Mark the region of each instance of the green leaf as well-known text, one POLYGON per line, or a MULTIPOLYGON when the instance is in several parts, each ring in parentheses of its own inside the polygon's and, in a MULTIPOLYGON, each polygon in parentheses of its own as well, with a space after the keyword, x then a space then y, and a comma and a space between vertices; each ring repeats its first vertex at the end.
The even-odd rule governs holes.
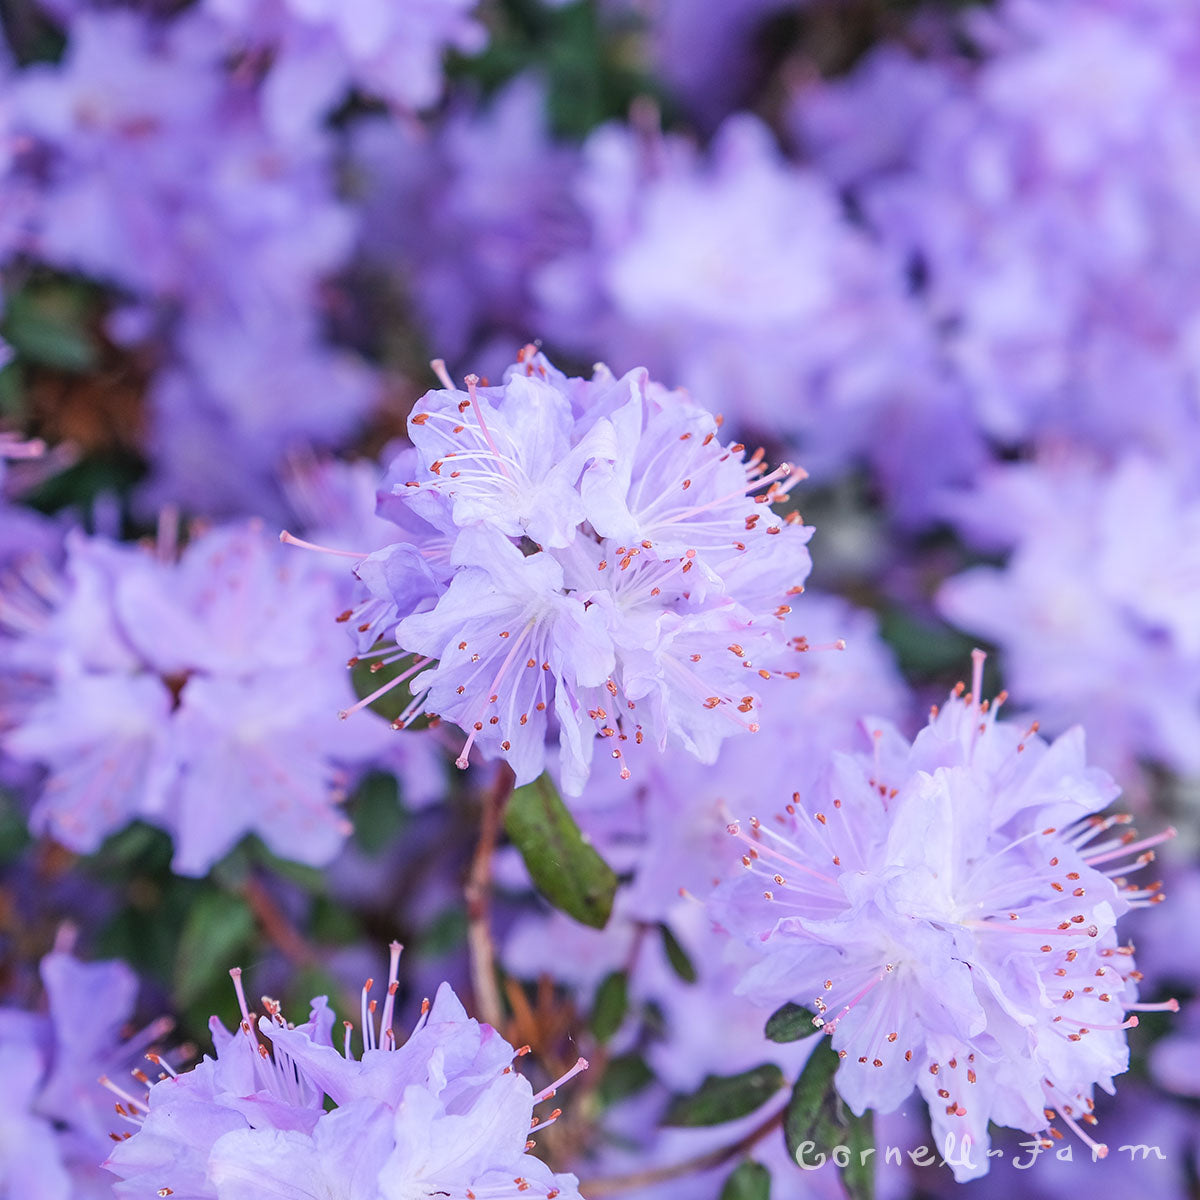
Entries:
POLYGON ((171 838, 165 832, 140 821, 136 821, 105 840, 95 856, 98 866, 105 870, 113 870, 124 880, 140 872, 158 875, 168 873, 173 853, 171 838))
POLYGON ((339 902, 326 896, 315 896, 306 924, 306 933, 316 943, 330 945, 347 945, 361 935, 361 928, 352 913, 339 902))
POLYGON ((509 837, 521 853, 535 886, 552 905, 584 924, 599 929, 605 926, 610 915, 617 884, 617 876, 603 859, 585 839, 548 776, 544 774, 532 783, 515 789, 506 807, 505 828, 509 837))
POLYGON ((323 894, 326 889, 325 873, 318 868, 281 857, 273 853, 258 835, 252 835, 241 844, 247 849, 244 872, 237 881, 240 886, 255 865, 265 868, 271 874, 296 884, 311 894, 323 894))
POLYGON ((175 963, 174 976, 176 1002, 181 1005, 188 1004, 237 963, 236 958, 253 943, 255 935, 255 921, 249 906, 241 897, 218 891, 206 891, 197 897, 184 922, 175 963))
POLYGON ((719 1200, 770 1200, 771 1177, 767 1168, 759 1163, 748 1160, 741 1163, 727 1179, 720 1193, 719 1200))
MULTIPOLYGON (((376 671, 371 671, 371 662, 364 660, 352 660, 351 681, 358 699, 362 700, 402 674, 412 664, 402 661, 384 664, 376 671)), ((413 698, 406 685, 398 685, 384 693, 367 707, 389 721, 396 721, 413 698)))
POLYGON ((7 792, 0 790, 0 863, 7 864, 16 860, 32 840, 23 815, 16 802, 7 792))
POLYGON ((86 327, 89 304, 84 290, 68 284, 60 283, 26 290, 10 297, 3 324, 3 334, 21 357, 48 367, 74 372, 85 372, 95 368, 98 358, 97 347, 86 327))
POLYGON ((807 1149, 803 1143, 810 1142, 816 1152, 827 1154, 835 1147, 846 1147, 847 1164, 838 1168, 845 1188, 851 1200, 874 1200, 874 1159, 872 1155, 863 1156, 863 1152, 873 1148, 873 1117, 869 1111, 862 1117, 857 1117, 846 1107, 835 1090, 834 1079, 840 1058, 827 1042, 822 1041, 811 1056, 795 1086, 784 1116, 784 1134, 789 1154, 795 1161, 807 1149))
POLYGON ((690 1095, 677 1097, 672 1101, 661 1124, 669 1126, 702 1126, 722 1124, 749 1114, 757 1109, 779 1090, 784 1081, 781 1070, 773 1064, 765 1064, 734 1076, 708 1076, 697 1091, 690 1095))
POLYGON ((664 951, 672 968, 680 979, 686 984, 694 984, 698 977, 697 972, 688 955, 671 930, 665 923, 660 923, 659 928, 663 941, 664 951))
POLYGON ((641 1091, 653 1081, 655 1075, 641 1056, 632 1052, 610 1060, 605 1067, 597 1090, 598 1098, 603 1106, 608 1107, 641 1091))
POLYGON ((788 1043, 816 1033, 813 1014, 802 1006, 788 1002, 775 1011, 766 1023, 765 1034, 768 1039, 777 1043, 788 1043))
POLYGON ((419 936, 420 953, 432 957, 450 953, 466 944, 468 932, 468 920, 466 912, 461 904, 456 903, 435 914, 421 930, 419 936))
POLYGON ((590 1021, 592 1031, 599 1042, 604 1043, 611 1039, 619 1028, 627 1011, 628 997, 628 979, 625 971, 613 971, 603 979, 596 990, 590 1021))
POLYGON ((348 804, 348 811, 354 826, 354 841, 367 854, 379 854, 400 835, 407 821, 407 816, 400 803, 397 781, 393 775, 377 771, 370 773, 360 782, 348 804))
POLYGON ((848 1124, 841 1140, 850 1151, 850 1159, 846 1167, 841 1169, 842 1182, 851 1200, 873 1200, 875 1192, 875 1165, 873 1156, 864 1157, 863 1152, 874 1147, 873 1113, 869 1110, 861 1117, 857 1117, 843 1107, 843 1116, 848 1124))
POLYGON ((922 681, 949 672, 961 671, 970 661, 970 652, 979 641, 968 637, 943 622, 915 617, 897 606, 881 612, 880 631, 883 638, 891 647, 903 672, 922 681))
POLYGON ((827 1042, 823 1040, 812 1053, 795 1085, 784 1116, 784 1135, 789 1154, 795 1162, 803 1142, 817 1141, 816 1134, 823 1120, 828 1114, 828 1105, 834 1100, 833 1079, 841 1059, 827 1042))

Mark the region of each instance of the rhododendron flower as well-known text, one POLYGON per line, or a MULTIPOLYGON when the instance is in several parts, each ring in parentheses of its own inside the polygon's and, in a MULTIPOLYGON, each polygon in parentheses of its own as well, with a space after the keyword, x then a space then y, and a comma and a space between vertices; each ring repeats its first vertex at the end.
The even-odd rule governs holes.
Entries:
MULTIPOLYGON (((378 761, 391 743, 385 725, 373 716, 349 732, 330 713, 329 697, 353 694, 336 655, 341 636, 330 616, 339 592, 330 575, 283 551, 255 525, 211 529, 189 543, 176 560, 168 537, 157 554, 97 537, 69 536, 62 577, 43 571, 32 580, 45 605, 40 621, 26 592, 0 607, 0 620, 22 619, 10 649, 29 677, 30 704, 13 707, 0 746, 12 758, 44 768, 47 774, 34 803, 30 824, 78 852, 89 852, 136 817, 167 830, 175 841, 174 871, 200 875, 248 833, 257 833, 277 855, 318 865, 332 860, 349 830, 337 804, 356 772, 378 761)), ((417 763, 428 747, 413 743, 417 763)))
POLYGON ((435 713, 468 731, 458 764, 465 767, 472 745, 510 762, 521 784, 541 774, 551 718, 558 728, 564 789, 576 795, 586 779, 596 737, 608 739, 624 774, 622 743, 678 744, 708 762, 728 734, 757 728, 755 713, 776 676, 793 675, 794 651, 806 649, 803 639, 786 635, 783 622, 809 571, 809 528, 772 510, 797 476, 787 464, 768 472, 759 454, 719 441, 717 421, 685 397, 652 384, 640 369, 618 379, 600 367, 590 380, 566 378, 530 347, 495 387, 468 376, 464 392, 447 385, 422 397, 409 420, 415 449, 393 464, 391 493, 381 493, 380 513, 400 525, 402 541, 366 556, 356 569, 367 590, 360 608, 344 615, 366 643, 382 635, 396 643, 373 653, 389 664, 412 656, 412 665, 379 691, 411 678, 414 699, 396 723, 402 727, 422 712, 435 713))
POLYGON ((714 916, 759 953, 739 989, 769 1002, 795 1001, 810 1007, 841 1058, 836 1088, 855 1112, 895 1110, 917 1086, 928 1103, 938 1146, 958 1148, 953 1169, 960 1180, 986 1172, 989 1121, 1056 1138, 1059 1119, 1101 1155, 1105 1150, 1089 1136, 1095 1084, 1112 1092, 1112 1077, 1129 1066, 1125 1030, 1138 1022, 1135 1011, 1178 1006, 1139 1003, 1131 947, 1118 944, 1114 927, 1121 912, 1162 898, 1156 883, 1143 888, 1125 879, 1169 833, 1138 841, 1123 816, 1095 816, 1118 792, 1109 776, 1085 764, 1082 732, 1076 728, 1049 745, 1031 729, 997 723, 997 705, 980 699, 983 654, 977 652, 973 691, 958 690, 911 744, 886 722, 867 722, 875 752, 836 756, 826 777, 805 795, 797 793, 778 819, 730 826, 746 846, 744 876, 720 886, 711 903, 714 916))
POLYGON ((951 495, 945 511, 975 545, 1012 550, 1005 566, 977 565, 946 581, 936 598, 940 612, 957 626, 993 641, 1002 651, 1005 676, 1015 702, 1045 714, 1055 731, 1077 721, 1088 729, 1099 763, 1124 779, 1137 780, 1139 759, 1159 762, 1184 775, 1200 769, 1200 496, 1192 463, 1132 453, 1112 463, 1080 454, 1048 456, 1042 461, 998 466, 980 475, 973 489, 951 495))
POLYGON ((141 1098, 113 1085, 121 1099, 117 1111, 138 1127, 119 1141, 105 1165, 123 1180, 114 1187, 116 1197, 180 1195, 199 1200, 326 1200, 414 1200, 435 1195, 465 1200, 579 1200, 575 1176, 556 1173, 530 1153, 530 1134, 554 1122, 559 1109, 539 1120, 532 1110, 588 1064, 583 1060, 539 1093, 511 1064, 529 1049, 514 1050, 494 1029, 469 1018, 448 984, 443 984, 401 1046, 392 1028, 400 946, 393 942, 386 995, 381 1011, 369 996, 372 980, 363 987, 360 1055, 353 1056, 348 1021, 341 1051, 331 1041, 334 1018, 323 997, 316 998, 306 1024, 289 1026, 276 1003, 264 997, 265 1018, 249 1011, 238 970, 231 971, 243 1017, 238 1032, 231 1033, 214 1017, 210 1023, 216 1052, 186 1073, 176 1073, 161 1058, 162 1075, 141 1098))
POLYGON ((6 1103, 0 1111, 0 1196, 17 1200, 103 1200, 111 1195, 111 1181, 99 1165, 110 1147, 111 1112, 100 1076, 127 1070, 138 1062, 141 1054, 170 1028, 170 1021, 160 1019, 125 1040, 122 1033, 134 1010, 138 982, 132 971, 121 961, 81 963, 64 947, 43 956, 40 969, 48 1013, 0 1007, 0 1067, 6 1090, 6 1103))

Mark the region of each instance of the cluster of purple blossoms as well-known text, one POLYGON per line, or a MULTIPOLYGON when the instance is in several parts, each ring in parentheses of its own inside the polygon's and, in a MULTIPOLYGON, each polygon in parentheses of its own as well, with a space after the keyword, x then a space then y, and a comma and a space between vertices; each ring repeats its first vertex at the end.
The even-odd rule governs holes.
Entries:
POLYGON ((945 582, 937 598, 942 613, 959 627, 992 640, 1002 649, 1006 680, 1016 703, 1045 717, 1048 727, 1058 731, 1078 721, 1088 729, 1098 761, 1132 785, 1138 776, 1138 760, 1160 763, 1185 774, 1200 769, 1200 493, 1191 469, 1130 452, 1113 465, 1083 454, 1047 456, 1040 462, 997 467, 983 474, 972 491, 952 496, 946 509, 968 540, 987 551, 1012 551, 1004 567, 975 566, 945 582))
POLYGON ((1126 879, 1171 832, 1139 841, 1124 816, 1096 817, 1118 792, 1110 777, 1085 763, 1082 731, 1077 728, 1048 744, 1031 729, 997 723, 997 704, 979 698, 983 655, 977 651, 974 690, 964 696, 961 685, 911 744, 885 721, 867 721, 873 752, 835 755, 825 776, 804 794, 797 792, 778 819, 729 827, 745 844, 744 875, 719 887, 710 904, 715 919, 758 952, 739 989, 768 1002, 796 1001, 809 1006, 840 1057, 836 1088, 855 1112, 895 1110, 917 1086, 928 1104, 937 1143, 965 1151, 953 1164, 959 1180, 986 1172, 989 1121, 1056 1138, 1058 1119, 1102 1155, 1085 1127, 1094 1123, 1092 1091, 1128 1068, 1125 1030, 1137 1023, 1135 1010, 1178 1009, 1176 1002, 1139 1003, 1131 947, 1118 943, 1114 924, 1123 912, 1161 899, 1157 884, 1141 887, 1126 879))
POLYGON ((755 44, 765 22, 807 2, 803 0, 731 0, 715 8, 698 6, 686 0, 606 0, 607 6, 615 10, 632 9, 644 16, 648 25, 648 52, 664 82, 704 128, 712 129, 731 110, 742 107, 756 80, 755 44))
POLYGON ((382 264, 399 273, 399 286, 411 296, 428 344, 436 347, 453 370, 466 363, 498 373, 510 362, 512 346, 527 340, 537 328, 532 283, 540 266, 584 240, 583 222, 570 194, 577 152, 549 137, 545 83, 528 73, 507 84, 482 112, 460 102, 435 126, 399 124, 384 117, 365 118, 351 131, 351 149, 361 221, 360 253, 376 270, 382 264))
POLYGON ((835 189, 819 174, 786 161, 765 125, 745 114, 725 122, 705 156, 683 137, 605 125, 589 138, 574 191, 589 223, 589 242, 543 266, 535 278, 545 335, 581 353, 601 353, 609 362, 644 363, 656 376, 677 381, 702 405, 725 414, 737 430, 788 438, 816 479, 827 477, 857 461, 874 462, 905 505, 912 506, 941 480, 960 475, 973 458, 974 438, 940 368, 930 332, 909 299, 901 259, 849 223, 835 189), (919 486, 911 470, 911 450, 923 440, 938 447, 919 486))
MULTIPOLYGON (((337 805, 355 773, 395 748, 382 722, 370 717, 355 729, 342 728, 330 710, 329 698, 351 690, 336 661, 341 636, 329 614, 339 595, 331 577, 288 554, 258 528, 250 525, 215 529, 195 537, 177 557, 168 531, 157 551, 70 534, 61 573, 34 562, 7 581, 0 616, 6 628, 5 653, 17 675, 0 720, 0 749, 11 759, 45 769, 30 817, 32 827, 78 852, 93 852, 105 837, 137 818, 168 830, 175 841, 174 871, 201 875, 248 833, 257 833, 273 852, 296 861, 323 864, 335 855, 349 828, 337 805)), ((426 748, 415 742, 404 749, 409 756, 426 748)))
POLYGON ((357 357, 326 342, 327 279, 347 263, 354 245, 353 213, 336 195, 333 135, 316 125, 283 136, 269 126, 253 72, 231 72, 219 28, 197 11, 163 22, 128 9, 73 13, 62 61, 30 65, 11 81, 4 114, 5 132, 15 150, 6 164, 5 187, 29 201, 17 207, 5 255, 82 274, 118 290, 121 299, 107 321, 107 334, 123 346, 149 348, 163 364, 149 387, 148 453, 155 470, 146 498, 151 510, 164 499, 216 514, 280 510, 271 486, 281 458, 295 445, 333 445, 352 432, 377 397, 376 378, 357 357))
MULTIPOLYGON (((803 625, 813 647, 797 665, 801 676, 778 705, 763 710, 759 735, 725 741, 714 764, 703 765, 679 750, 661 752, 647 745, 628 757, 635 778, 626 785, 605 772, 593 776, 571 808, 587 838, 628 882, 619 891, 605 929, 588 929, 559 913, 530 914, 515 922, 501 950, 505 968, 522 979, 550 976, 573 990, 581 1007, 590 1004, 598 986, 611 972, 626 971, 630 1014, 650 1004, 662 1017, 648 1040, 636 1019, 629 1019, 610 1047, 615 1054, 637 1045, 661 1082, 678 1091, 693 1091, 707 1075, 729 1075, 772 1061, 794 1075, 812 1048, 806 1043, 783 1045, 765 1040, 761 1030, 768 1014, 754 996, 735 993, 736 982, 753 961, 753 951, 738 951, 712 923, 702 902, 729 865, 729 815, 743 806, 748 786, 761 794, 782 793, 813 777, 832 752, 857 747, 859 713, 867 709, 901 721, 907 696, 870 616, 837 598, 808 591, 803 602, 803 625), (666 929, 690 962, 695 977, 684 983, 665 951, 658 927, 666 929), (770 739, 771 754, 762 754, 763 739, 770 739)), ((665 1151, 667 1162, 734 1140, 739 1134, 723 1126, 708 1145, 639 1146, 643 1158, 665 1151)), ((528 884, 522 872, 504 863, 502 881, 513 891, 528 884)))
POLYGON ((1001 443, 1063 438, 1114 453, 1131 444, 1167 453, 1195 444, 1200 427, 1194 400, 1197 379, 1197 269, 1200 251, 1194 181, 1200 94, 1195 67, 1200 46, 1193 6, 1166 0, 1009 0, 971 13, 964 31, 976 53, 921 58, 885 45, 866 58, 848 78, 813 84, 799 93, 794 114, 801 140, 836 181, 848 187, 869 224, 893 251, 907 255, 921 279, 921 299, 965 385, 965 397, 982 429, 1001 443))
POLYGON ((553 915, 518 924, 510 934, 505 960, 512 970, 529 977, 555 967, 560 977, 592 989, 610 964, 625 959, 628 942, 640 926, 665 921, 684 944, 697 936, 693 912, 728 864, 727 822, 744 801, 747 785, 762 794, 785 793, 813 777, 833 752, 857 748, 859 713, 868 710, 903 724, 908 697, 870 615, 833 596, 807 591, 801 608, 784 623, 803 627, 810 649, 795 665, 798 678, 779 701, 761 711, 757 736, 726 740, 713 763, 704 764, 677 748, 659 749, 650 745, 625 750, 634 778, 626 783, 607 771, 594 774, 571 808, 587 838, 628 881, 618 894, 614 914, 603 932, 580 929, 553 915), (587 955, 563 954, 550 927, 557 925, 563 937, 595 939, 587 955), (599 951, 601 940, 615 947, 610 955, 599 951), (772 754, 762 754, 763 738, 771 741, 772 754))
POLYGON ((453 721, 468 733, 457 763, 465 767, 472 745, 509 762, 520 784, 536 778, 544 768, 549 721, 557 723, 564 789, 577 795, 588 775, 596 735, 608 740, 619 762, 626 744, 676 744, 709 761, 728 734, 757 730, 757 710, 775 677, 795 674, 791 657, 808 643, 786 635, 783 624, 810 568, 807 529, 794 511, 783 517, 772 508, 798 476, 787 464, 768 472, 761 455, 720 441, 717 420, 683 395, 654 385, 640 369, 619 378, 600 367, 590 380, 565 377, 529 347, 496 387, 468 376, 466 392, 447 386, 420 399, 408 422, 414 447, 392 463, 378 511, 400 527, 404 539, 363 559, 356 568, 366 596, 346 618, 354 625, 361 652, 390 665, 413 659, 380 693, 410 678, 413 701, 395 723, 402 727, 423 712, 453 721))
POLYGON ((402 110, 423 109, 439 100, 443 86, 442 55, 450 47, 462 53, 477 53, 486 43, 486 31, 472 15, 479 0, 420 0, 402 7, 382 0, 203 0, 200 9, 218 23, 235 54, 269 61, 263 92, 268 121, 284 136, 320 122, 355 89, 402 110))
POLYGON ((180 1074, 155 1054, 162 1073, 141 1097, 112 1084, 120 1099, 116 1112, 138 1127, 120 1137, 105 1165, 123 1181, 112 1189, 115 1197, 184 1196, 199 1200, 260 1200, 264 1197, 339 1196, 349 1200, 408 1200, 437 1195, 476 1200, 580 1200, 574 1175, 554 1173, 530 1151, 532 1134, 557 1120, 557 1108, 540 1120, 532 1110, 588 1065, 584 1059, 538 1093, 512 1065, 528 1048, 515 1049, 492 1028, 469 1018, 449 986, 443 984, 405 1042, 399 1045, 392 1026, 401 946, 393 942, 387 991, 381 1011, 370 995, 372 980, 363 987, 359 1057, 351 1053, 352 1026, 347 1022, 341 1051, 333 1043, 334 1016, 323 997, 315 998, 307 1023, 287 1024, 277 1003, 264 996, 262 1019, 248 1008, 238 970, 231 971, 242 1015, 239 1029, 231 1034, 215 1016, 209 1023, 217 1055, 180 1074))
POLYGON ((121 962, 82 964, 66 951, 58 948, 43 958, 39 968, 49 1011, 45 1014, 14 1008, 0 1008, 0 1073, 5 1081, 6 1101, 0 1112, 0 1194, 13 1200, 104 1200, 112 1196, 111 1180, 100 1166, 110 1147, 111 1107, 100 1077, 126 1071, 170 1028, 170 1021, 158 1021, 124 1041, 121 1032, 133 1014, 137 991, 136 976, 121 962))

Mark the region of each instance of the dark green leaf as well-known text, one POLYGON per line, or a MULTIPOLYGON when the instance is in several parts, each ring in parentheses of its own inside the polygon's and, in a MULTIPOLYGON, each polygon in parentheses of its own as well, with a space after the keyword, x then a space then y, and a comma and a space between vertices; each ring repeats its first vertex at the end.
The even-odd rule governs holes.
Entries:
POLYGON ((748 1160, 741 1163, 727 1179, 720 1194, 719 1200, 769 1200, 771 1185, 770 1173, 766 1167, 756 1162, 748 1160))
POLYGON ((811 1161, 815 1154, 829 1154, 835 1147, 845 1147, 847 1164, 838 1168, 850 1200, 874 1200, 874 1158, 863 1153, 873 1148, 873 1118, 870 1112, 858 1118, 843 1104, 834 1087, 834 1078, 840 1059, 829 1044, 823 1041, 813 1053, 795 1086, 784 1117, 784 1134, 789 1154, 795 1160, 799 1157, 811 1161))
POLYGON ((306 934, 314 941, 320 944, 343 945, 353 942, 361 933, 361 928, 349 910, 340 902, 325 896, 314 896, 310 913, 306 925, 306 934))
POLYGON ((851 1200, 873 1200, 875 1192, 875 1165, 873 1156, 864 1156, 865 1151, 874 1147, 873 1115, 869 1110, 861 1117, 856 1117, 843 1106, 842 1111, 847 1126, 841 1140, 851 1152, 848 1165, 841 1170, 842 1182, 851 1200))
POLYGON ((106 870, 115 868, 123 879, 142 871, 152 874, 167 873, 173 854, 171 839, 165 832, 139 821, 135 821, 104 841, 96 856, 98 866, 106 870))
POLYGON ((205 891, 196 898, 184 923, 175 963, 175 997, 178 1004, 185 1005, 233 967, 239 965, 236 960, 253 942, 255 934, 255 920, 244 898, 217 891, 205 891))
POLYGON ((356 789, 348 805, 348 813, 354 825, 354 839, 361 849, 370 854, 377 854, 394 841, 402 831, 406 822, 406 815, 400 803, 397 782, 394 776, 380 772, 372 772, 363 779, 356 789))
POLYGON ((437 956, 449 953, 466 944, 468 929, 467 913, 461 904, 454 904, 435 914, 421 930, 419 940, 421 953, 428 956, 437 956))
MULTIPOLYGON (((412 664, 406 661, 399 661, 385 664, 377 671, 371 671, 371 662, 363 660, 358 661, 352 660, 351 681, 356 694, 360 700, 375 692, 402 674, 412 664)), ((370 709, 390 721, 396 720, 413 698, 406 685, 397 685, 384 693, 369 705, 370 709)))
POLYGON ((14 861, 31 841, 25 819, 13 798, 6 792, 0 790, 0 863, 8 863, 14 861))
POLYGON ((971 650, 978 642, 939 621, 917 618, 897 607, 884 610, 880 618, 880 633, 894 652, 902 670, 907 674, 922 680, 950 671, 961 671, 963 663, 969 663, 971 650))
POLYGON ((90 371, 97 363, 97 347, 86 327, 88 316, 88 302, 83 290, 67 284, 56 284, 18 293, 10 298, 3 325, 4 335, 21 357, 48 367, 75 372, 90 371))
POLYGON ((585 839, 548 776, 544 774, 537 780, 514 790, 506 809, 505 820, 506 832, 520 852, 536 887, 552 905, 584 924, 603 929, 609 917, 617 884, 616 874, 585 839))
POLYGON ((669 962, 675 972, 682 981, 688 984, 694 984, 698 978, 696 970, 685 950, 678 941, 669 927, 664 923, 660 923, 659 928, 662 936, 664 949, 669 962))
POLYGON ((20 364, 14 361, 0 370, 0 414, 16 424, 22 423, 24 408, 25 387, 24 372, 20 364))
POLYGON ((324 872, 308 864, 300 863, 278 856, 271 852, 257 836, 249 839, 249 863, 258 865, 267 869, 270 874, 292 882, 311 894, 316 895, 324 893, 326 889, 326 881, 324 872))
POLYGON ((604 1068, 597 1092, 601 1104, 606 1107, 641 1091, 653 1081, 655 1075, 641 1056, 634 1052, 610 1060, 604 1068))
POLYGON ((745 1116, 757 1109, 779 1090, 783 1083, 783 1073, 773 1064, 765 1064, 734 1076, 708 1076, 694 1094, 674 1098, 661 1124, 671 1126, 703 1126, 721 1124, 745 1116))
POLYGON ((628 979, 625 971, 613 971, 602 980, 596 991, 590 1021, 592 1032, 600 1043, 607 1042, 618 1030, 626 1013, 628 1000, 628 979))
POLYGON ((827 1041, 823 1040, 812 1053, 795 1085, 784 1116, 784 1133, 789 1155, 795 1160, 803 1142, 817 1140, 815 1135, 827 1111, 827 1104, 834 1099, 833 1080, 840 1060, 827 1041))
POLYGON ((802 1006, 788 1002, 775 1011, 766 1023, 765 1034, 768 1039, 778 1043, 793 1042, 816 1032, 813 1014, 802 1006))

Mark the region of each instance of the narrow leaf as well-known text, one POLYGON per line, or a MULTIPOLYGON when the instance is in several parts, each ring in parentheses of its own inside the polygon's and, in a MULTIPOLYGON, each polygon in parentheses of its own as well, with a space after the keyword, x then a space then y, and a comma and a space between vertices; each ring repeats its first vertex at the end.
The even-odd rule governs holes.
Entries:
POLYGON ((664 923, 660 923, 659 927, 663 941, 663 948, 669 962, 676 974, 684 983, 694 984, 698 977, 697 971, 690 958, 669 927, 664 923))
POLYGON ((595 928, 604 928, 610 915, 617 884, 617 876, 603 859, 585 839, 548 776, 544 774, 532 783, 515 789, 507 805, 505 817, 506 832, 521 854, 536 887, 551 904, 580 922, 595 928))
POLYGON ((620 1027, 626 1013, 628 1000, 628 979, 625 971, 613 971, 603 979, 597 989, 593 1005, 590 1023, 595 1036, 601 1043, 609 1041, 620 1027))
POLYGON ((708 1076, 697 1091, 690 1095, 677 1097, 672 1101, 661 1124, 669 1126, 704 1126, 722 1124, 749 1114, 760 1107, 777 1092, 784 1082, 782 1072, 773 1064, 765 1064, 734 1076, 708 1076))
POLYGON ((719 1196, 719 1200, 770 1200, 771 1177, 767 1168, 761 1164, 748 1160, 740 1164, 727 1179, 719 1196))
POLYGON ((606 1107, 640 1092, 654 1080, 654 1074, 644 1060, 635 1052, 611 1059, 605 1068, 597 1090, 600 1103, 606 1107))
POLYGON ((775 1011, 766 1023, 765 1034, 768 1039, 777 1043, 789 1043, 814 1034, 817 1030, 813 1023, 814 1017, 810 1011, 792 1002, 788 1002, 775 1011))
POLYGON ((196 898, 189 911, 182 930, 174 969, 176 1002, 184 1007, 237 963, 236 959, 254 939, 255 921, 250 909, 242 898, 218 891, 206 891, 196 898))
POLYGON ((873 1114, 869 1110, 861 1117, 857 1117, 843 1107, 844 1117, 848 1124, 842 1140, 850 1152, 850 1159, 846 1167, 841 1170, 842 1181, 850 1200, 874 1200, 875 1190, 875 1166, 873 1156, 864 1157, 863 1152, 874 1146, 873 1114))
POLYGON ((833 1080, 840 1061, 830 1045, 824 1039, 812 1053, 795 1085, 784 1116, 784 1135, 789 1155, 795 1160, 803 1142, 816 1140, 814 1135, 826 1112, 826 1102, 834 1099, 833 1080))

